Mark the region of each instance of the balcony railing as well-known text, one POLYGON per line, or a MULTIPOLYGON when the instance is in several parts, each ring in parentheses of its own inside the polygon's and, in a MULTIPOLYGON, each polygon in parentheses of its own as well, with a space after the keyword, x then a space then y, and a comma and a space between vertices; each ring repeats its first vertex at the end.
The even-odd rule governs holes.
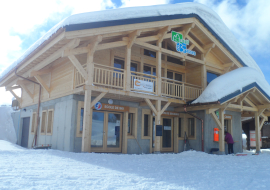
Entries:
MULTIPOLYGON (((94 64, 94 68, 93 83, 94 85, 107 87, 125 90, 125 76, 126 74, 124 69, 120 69, 113 67, 108 66, 99 64, 94 64)), ((199 86, 183 82, 165 78, 162 78, 161 85, 161 95, 172 98, 176 98, 186 100, 192 100, 198 98, 202 92, 202 88, 199 86)), ((135 72, 131 71, 131 77, 130 90, 145 93, 153 94, 157 94, 157 77, 152 75, 145 74, 140 72, 135 72), (147 82, 152 83, 153 89, 149 91, 143 90, 144 89, 139 89, 135 87, 135 80, 143 81, 147 82)), ((75 87, 81 86, 85 84, 85 80, 76 69, 75 76, 75 87)), ((87 65, 82 65, 85 70, 87 65)))

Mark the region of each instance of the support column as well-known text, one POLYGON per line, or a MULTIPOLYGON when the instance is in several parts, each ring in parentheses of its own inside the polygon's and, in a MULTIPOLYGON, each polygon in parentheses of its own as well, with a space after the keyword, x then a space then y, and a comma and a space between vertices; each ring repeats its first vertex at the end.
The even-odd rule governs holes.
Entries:
MULTIPOLYGON (((93 111, 91 105, 91 89, 87 88, 86 88, 85 92, 84 103, 84 112, 83 125, 82 144, 82 152, 91 152, 91 143, 92 125, 92 113, 93 111)), ((92 53, 88 53, 87 56, 87 77, 86 84, 87 86, 91 86, 93 82, 94 65, 93 64, 93 55, 92 53)))
MULTIPOLYGON (((161 96, 161 85, 162 87, 161 82, 161 63, 162 65, 161 61, 162 63, 161 56, 161 51, 157 51, 156 54, 156 68, 157 80, 156 84, 157 94, 159 96, 161 96)), ((157 46, 160 48, 161 48, 161 42, 156 44, 158 45, 157 46)))
POLYGON ((204 91, 205 87, 206 89, 207 83, 207 76, 205 63, 203 66, 202 64, 201 74, 202 76, 201 81, 202 79, 201 84, 202 87, 204 91))
POLYGON ((260 153, 260 126, 259 122, 260 118, 258 112, 255 112, 255 130, 256 144, 256 153, 260 153))
POLYGON ((225 154, 225 146, 224 131, 224 109, 219 109, 219 118, 221 126, 220 125, 219 136, 219 150, 220 154, 225 154))
POLYGON ((123 154, 127 154, 127 141, 128 125, 128 112, 124 112, 123 127, 123 136, 122 134, 123 138, 122 147, 122 152, 123 154))
POLYGON ((125 89, 126 91, 130 91, 131 83, 131 75, 130 71, 131 61, 131 48, 127 47, 126 48, 125 67, 126 72, 125 75, 125 89))
MULTIPOLYGON (((157 100, 156 103, 156 107, 157 113, 155 117, 155 133, 156 131, 156 126, 161 124, 161 100, 157 100)), ((154 149, 155 153, 160 153, 161 143, 160 144, 161 138, 160 136, 155 136, 155 145, 154 149)))

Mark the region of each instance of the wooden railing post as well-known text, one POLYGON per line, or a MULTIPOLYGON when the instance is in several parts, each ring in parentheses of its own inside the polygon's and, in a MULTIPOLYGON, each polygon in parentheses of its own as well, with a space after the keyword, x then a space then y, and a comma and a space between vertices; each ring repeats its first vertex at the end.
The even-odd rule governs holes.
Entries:
POLYGON ((182 99, 185 100, 185 84, 183 82, 182 89, 183 87, 182 91, 183 95, 182 93, 182 99))

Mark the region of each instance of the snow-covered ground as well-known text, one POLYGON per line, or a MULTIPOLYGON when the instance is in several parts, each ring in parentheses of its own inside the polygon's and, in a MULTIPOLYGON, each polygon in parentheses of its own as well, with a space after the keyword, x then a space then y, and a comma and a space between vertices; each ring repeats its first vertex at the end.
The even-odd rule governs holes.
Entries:
POLYGON ((266 151, 260 155, 238 156, 225 155, 223 156, 211 155, 200 152, 192 151, 176 154, 155 154, 133 155, 85 153, 73 153, 54 150, 37 150, 25 149, 17 146, 6 141, 0 141, 0 189, 148 189, 234 189, 270 189, 270 151, 266 151))

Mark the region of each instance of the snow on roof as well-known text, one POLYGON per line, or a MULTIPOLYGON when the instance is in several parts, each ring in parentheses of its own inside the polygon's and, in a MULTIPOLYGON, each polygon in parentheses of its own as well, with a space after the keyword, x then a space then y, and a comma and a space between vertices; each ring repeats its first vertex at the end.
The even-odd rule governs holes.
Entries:
POLYGON ((197 103, 202 103, 219 101, 221 99, 239 90, 243 92, 243 88, 251 84, 255 83, 265 92, 268 97, 270 96, 270 87, 268 83, 262 74, 257 70, 253 68, 249 67, 242 67, 227 73, 218 77, 209 83, 209 84, 203 92, 196 100, 192 102, 192 104, 197 103))
POLYGON ((167 16, 178 15, 197 15, 215 32, 217 36, 224 41, 224 45, 229 47, 240 59, 243 64, 253 68, 257 70, 262 74, 261 70, 256 63, 252 58, 237 40, 232 33, 223 22, 219 16, 212 10, 206 6, 201 4, 195 3, 181 3, 177 4, 172 4, 151 6, 141 7, 137 7, 114 9, 102 11, 84 13, 73 15, 65 19, 56 25, 51 29, 35 43, 27 49, 25 53, 5 70, 0 74, 0 80, 19 64, 40 45, 51 37, 55 33, 61 28, 65 28, 66 26, 75 25, 86 23, 94 23, 108 21, 124 20, 140 18, 153 17, 167 16))

